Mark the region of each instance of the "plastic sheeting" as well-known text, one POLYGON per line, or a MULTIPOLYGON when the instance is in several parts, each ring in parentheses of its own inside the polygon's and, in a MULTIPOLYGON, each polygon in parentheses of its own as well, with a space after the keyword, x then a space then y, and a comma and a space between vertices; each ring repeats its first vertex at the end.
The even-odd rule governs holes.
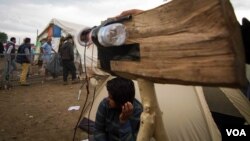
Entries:
POLYGON ((61 28, 59 26, 55 25, 53 27, 53 37, 61 37, 61 28))
POLYGON ((63 69, 61 65, 61 60, 59 55, 57 54, 53 54, 52 58, 49 63, 48 63, 46 67, 49 72, 54 76, 57 76, 63 73, 62 72, 63 69))

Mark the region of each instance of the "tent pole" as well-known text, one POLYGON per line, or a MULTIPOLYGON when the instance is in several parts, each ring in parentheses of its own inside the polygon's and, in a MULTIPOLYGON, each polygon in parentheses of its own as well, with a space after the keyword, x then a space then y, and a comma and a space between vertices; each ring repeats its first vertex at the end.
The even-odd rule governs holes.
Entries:
POLYGON ((166 132, 164 126, 162 118, 162 113, 160 110, 155 91, 154 84, 153 82, 143 79, 139 79, 137 80, 139 88, 139 89, 143 107, 143 111, 141 115, 141 119, 139 132, 137 137, 137 141, 148 141, 153 137, 158 141, 168 141, 166 132))

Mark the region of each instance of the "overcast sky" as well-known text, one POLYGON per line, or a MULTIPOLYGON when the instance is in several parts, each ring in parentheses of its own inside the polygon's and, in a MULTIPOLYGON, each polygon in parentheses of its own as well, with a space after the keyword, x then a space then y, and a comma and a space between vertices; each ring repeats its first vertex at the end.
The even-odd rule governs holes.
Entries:
MULTIPOLYGON (((164 3, 164 0, 0 0, 0 32, 5 32, 9 37, 13 36, 17 38, 17 41, 21 40, 22 41, 24 37, 31 37, 33 44, 35 41, 37 29, 39 33, 42 32, 52 18, 57 18, 63 20, 85 25, 90 26, 99 25, 100 21, 104 20, 108 17, 114 16, 125 10, 131 9, 135 8, 145 10, 153 8, 160 5, 164 3)), ((250 0, 230 0, 233 5, 237 19, 241 22, 242 17, 247 17, 250 21, 250 0)))

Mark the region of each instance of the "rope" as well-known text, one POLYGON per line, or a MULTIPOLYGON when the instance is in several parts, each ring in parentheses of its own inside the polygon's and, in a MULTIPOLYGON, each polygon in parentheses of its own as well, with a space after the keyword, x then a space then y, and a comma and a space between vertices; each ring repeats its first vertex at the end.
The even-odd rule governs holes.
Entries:
MULTIPOLYGON (((89 95, 89 82, 87 73, 86 60, 86 50, 87 46, 85 43, 84 54, 84 63, 85 75, 86 85, 87 95, 83 105, 83 107, 81 111, 80 115, 76 124, 75 129, 74 127, 73 141, 75 141, 75 138, 76 132, 78 128, 79 123, 82 118, 84 109, 85 109, 89 95)), ((85 83, 83 83, 80 88, 79 91, 80 93, 81 91, 81 90, 83 87, 85 83)))

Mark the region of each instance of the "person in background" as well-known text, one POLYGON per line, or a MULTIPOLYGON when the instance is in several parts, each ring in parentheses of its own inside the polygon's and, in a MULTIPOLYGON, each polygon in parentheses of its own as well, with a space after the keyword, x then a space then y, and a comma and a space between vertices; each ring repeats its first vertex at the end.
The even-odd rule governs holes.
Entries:
POLYGON ((133 81, 125 78, 118 77, 112 79, 107 82, 106 86, 108 93, 108 97, 103 99, 100 103, 96 114, 95 125, 94 137, 94 141, 136 141, 138 130, 139 132, 140 120, 140 116, 143 110, 141 103, 135 98, 135 89, 133 81))
MULTIPOLYGON (((42 70, 44 70, 43 65, 43 50, 41 46, 39 48, 39 53, 37 65, 38 65, 39 72, 38 73, 39 75, 44 74, 45 74, 45 71, 42 70)), ((41 45, 43 45, 44 42, 46 42, 42 39, 43 40, 40 40, 41 45)))
POLYGON ((15 37, 11 37, 10 39, 11 40, 7 42, 6 47, 6 51, 5 55, 6 61, 6 65, 4 71, 5 76, 5 80, 9 80, 10 74, 14 73, 12 72, 16 70, 17 70, 16 63, 15 64, 16 51, 15 47, 16 39, 15 37))
MULTIPOLYGON (((31 62, 35 63, 34 62, 35 54, 36 54, 35 47, 34 45, 31 45, 30 56, 31 54, 31 62)), ((34 75, 34 73, 31 66, 30 68, 29 66, 28 76, 27 77, 34 75)))
POLYGON ((82 73, 81 60, 81 56, 75 46, 74 50, 74 54, 75 58, 74 56, 75 60, 74 58, 74 64, 76 68, 76 75, 77 79, 80 79, 81 71, 82 73))
POLYGON ((59 52, 61 67, 62 65, 62 61, 61 54, 60 53, 65 40, 65 37, 63 36, 61 36, 60 39, 58 47, 59 47, 58 50, 58 54, 59 52))
POLYGON ((30 84, 26 82, 28 72, 29 70, 30 65, 32 64, 31 53, 31 43, 30 45, 31 40, 30 38, 26 38, 25 37, 24 42, 18 49, 18 54, 16 60, 17 62, 21 64, 22 70, 20 78, 20 82, 21 86, 29 86, 30 84))
POLYGON ((56 51, 52 48, 51 39, 51 38, 46 39, 46 38, 42 40, 42 46, 41 46, 43 54, 42 59, 43 57, 43 69, 45 69, 44 80, 49 79, 45 77, 48 77, 48 73, 49 73, 46 67, 47 67, 47 65, 51 59, 52 51, 55 53, 56 51))
POLYGON ((0 40, 0 58, 3 58, 4 57, 3 52, 4 54, 4 46, 2 42, 0 40))
POLYGON ((63 43, 61 47, 59 47, 59 53, 61 57, 62 61, 63 71, 63 84, 66 85, 68 84, 68 80, 67 79, 69 72, 71 73, 72 77, 72 84, 78 83, 79 81, 76 77, 76 68, 74 62, 74 53, 73 49, 74 45, 73 38, 71 35, 67 35, 69 36, 66 36, 63 43))

